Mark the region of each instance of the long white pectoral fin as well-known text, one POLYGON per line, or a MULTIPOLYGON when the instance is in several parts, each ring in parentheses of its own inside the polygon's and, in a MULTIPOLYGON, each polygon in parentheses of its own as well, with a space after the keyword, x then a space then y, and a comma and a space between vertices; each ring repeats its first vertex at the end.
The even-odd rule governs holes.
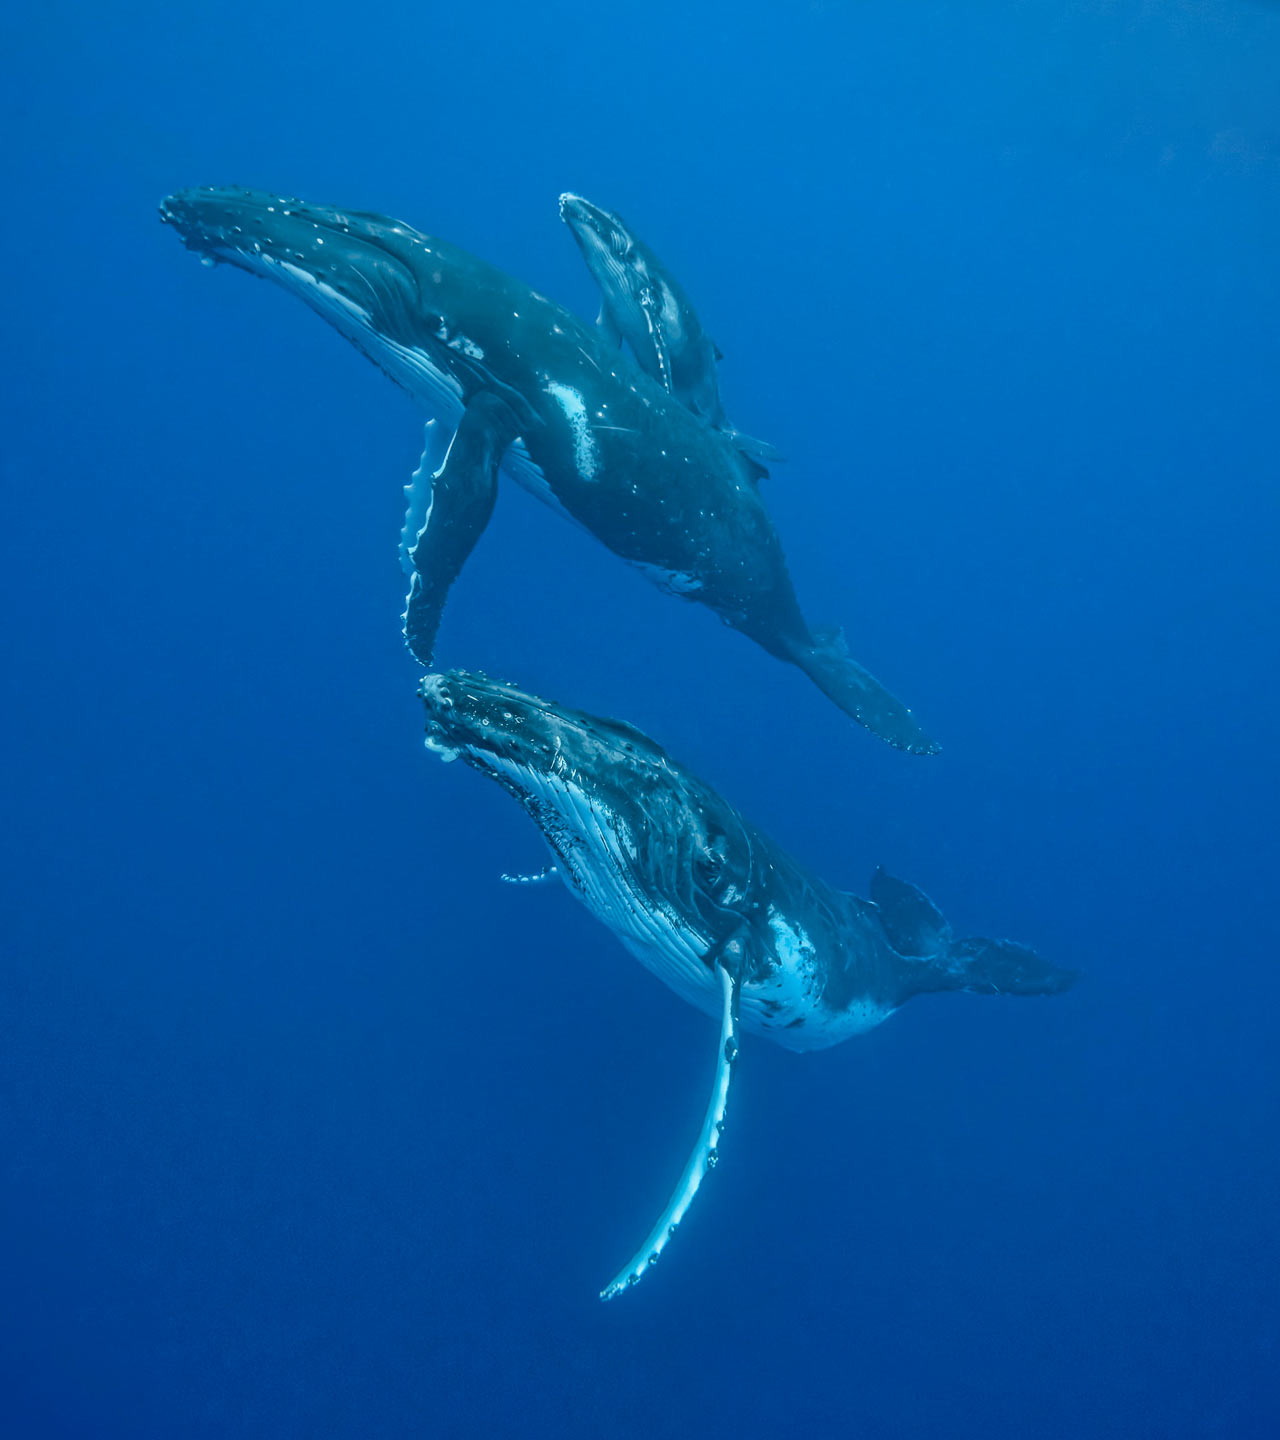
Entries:
POLYGON ((731 1075, 738 1048, 738 982, 722 964, 716 963, 716 974, 722 988, 722 1022, 713 1089, 696 1143, 673 1194, 642 1246, 601 1293, 601 1300, 611 1299, 638 1282, 659 1257, 689 1208, 706 1173, 717 1161, 719 1140, 724 1125, 731 1075))
POLYGON ((480 392, 469 400, 441 464, 432 472, 427 471, 434 454, 433 438, 429 430, 423 460, 408 489, 409 507, 401 543, 417 519, 420 527, 401 555, 410 568, 410 586, 403 617, 405 639, 414 657, 425 667, 431 666, 436 636, 449 591, 493 512, 500 460, 517 435, 517 422, 506 402, 496 395, 480 392))
POLYGON ((412 578, 416 572, 411 553, 426 525, 431 502, 432 479, 443 464, 448 448, 449 436, 436 419, 425 422, 424 445, 419 465, 404 490, 406 498, 406 514, 400 537, 399 553, 401 567, 407 577, 412 578))

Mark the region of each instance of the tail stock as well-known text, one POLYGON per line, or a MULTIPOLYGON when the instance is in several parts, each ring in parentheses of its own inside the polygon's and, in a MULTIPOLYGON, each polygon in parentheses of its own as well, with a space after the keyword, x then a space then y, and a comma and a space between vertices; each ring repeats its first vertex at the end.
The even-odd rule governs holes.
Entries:
POLYGON ((815 632, 811 645, 791 648, 789 657, 840 709, 895 748, 917 754, 937 754, 941 748, 921 727, 908 708, 850 656, 841 631, 815 632))
POLYGON ((1079 972, 1051 965, 1030 949, 1011 941, 978 937, 956 939, 940 911, 918 888, 877 868, 869 891, 889 943, 898 954, 918 964, 918 982, 912 986, 914 994, 959 990, 985 994, 1047 995, 1063 993, 1075 983, 1079 972))

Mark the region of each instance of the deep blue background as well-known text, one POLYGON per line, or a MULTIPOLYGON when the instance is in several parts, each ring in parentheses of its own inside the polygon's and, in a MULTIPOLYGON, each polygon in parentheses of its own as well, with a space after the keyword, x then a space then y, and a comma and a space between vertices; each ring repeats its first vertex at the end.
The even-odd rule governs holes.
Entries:
POLYGON ((698 5, 68 4, 49 3, 0 20, 2 166, 5 757, 0 1061, 0 1434, 7 1436, 1252 1436, 1278 1433, 1276 717, 1280 348, 1280 10, 1250 1, 698 5), (807 1058, 746 1045, 724 1160, 658 1272, 618 1305, 593 1298, 665 1199, 703 1105, 715 1026, 671 997, 560 891, 510 891, 497 873, 541 863, 538 837, 499 790, 423 754, 413 667, 400 648, 394 539, 421 432, 409 402, 295 302, 232 271, 205 272, 155 220, 155 201, 177 186, 228 181, 391 212, 471 248, 587 314, 595 300, 554 200, 571 187, 625 213, 680 276, 726 354, 721 379, 732 419, 788 453, 767 491, 809 616, 846 623, 856 654, 910 701, 947 748, 935 762, 898 755, 846 722, 812 687, 698 610, 669 600, 515 489, 507 493, 446 614, 440 656, 643 726, 828 878, 861 889, 878 861, 925 886, 962 930, 1013 934, 1087 976, 1064 1000, 921 999, 868 1039, 807 1058))

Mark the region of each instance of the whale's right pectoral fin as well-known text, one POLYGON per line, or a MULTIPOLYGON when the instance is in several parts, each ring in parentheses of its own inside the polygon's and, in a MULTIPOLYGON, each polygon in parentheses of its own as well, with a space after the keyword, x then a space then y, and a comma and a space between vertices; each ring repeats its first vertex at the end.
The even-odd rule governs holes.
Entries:
POLYGON ((424 506, 425 473, 434 442, 429 428, 423 461, 409 489, 409 514, 406 530, 414 524, 415 512, 421 515, 420 529, 406 552, 411 581, 403 618, 405 639, 416 659, 425 666, 431 665, 437 631, 449 590, 493 512, 500 461, 518 433, 518 422, 507 403, 495 396, 481 392, 468 403, 442 463, 430 478, 430 492, 424 506))
POLYGON ((737 973, 739 966, 732 957, 734 947, 740 952, 743 941, 739 934, 717 952, 713 965, 722 995, 722 1022, 713 1087, 697 1140, 671 1197, 643 1244, 600 1294, 601 1300, 611 1299, 637 1283, 657 1261, 689 1208, 706 1174, 717 1162, 719 1140, 724 1127, 730 1081, 739 1046, 738 1012, 740 984, 737 973))

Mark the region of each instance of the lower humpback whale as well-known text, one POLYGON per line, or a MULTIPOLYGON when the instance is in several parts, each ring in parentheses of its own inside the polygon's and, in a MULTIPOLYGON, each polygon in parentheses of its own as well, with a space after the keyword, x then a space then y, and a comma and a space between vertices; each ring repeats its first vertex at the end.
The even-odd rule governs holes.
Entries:
POLYGON ((720 1018, 720 1033, 712 1092, 694 1148, 670 1200, 639 1249, 601 1293, 608 1300, 638 1281, 662 1253, 717 1155, 740 1033, 751 1031, 796 1052, 826 1048, 877 1026, 914 995, 945 991, 1024 995, 1060 993, 1072 984, 1076 973, 1052 966, 1024 947, 1005 940, 957 938, 933 903, 917 888, 877 869, 868 901, 832 888, 805 870, 645 735, 629 726, 545 701, 482 675, 453 671, 425 676, 419 689, 426 709, 426 747, 447 761, 458 759, 500 784, 533 819, 554 855, 554 872, 641 962, 690 1004, 720 1018))
POLYGON ((304 300, 444 423, 439 433, 453 436, 437 469, 432 431, 411 499, 407 554, 412 575, 405 632, 416 658, 429 666, 446 595, 492 513, 499 467, 670 592, 705 605, 772 654, 797 666, 845 712, 894 746, 920 754, 937 751, 908 709, 848 655, 839 631, 812 633, 799 610, 780 544, 756 486, 757 467, 734 445, 618 354, 596 331, 554 303, 467 252, 381 215, 341 210, 234 188, 184 190, 161 202, 161 215, 199 255, 269 278, 304 300))

